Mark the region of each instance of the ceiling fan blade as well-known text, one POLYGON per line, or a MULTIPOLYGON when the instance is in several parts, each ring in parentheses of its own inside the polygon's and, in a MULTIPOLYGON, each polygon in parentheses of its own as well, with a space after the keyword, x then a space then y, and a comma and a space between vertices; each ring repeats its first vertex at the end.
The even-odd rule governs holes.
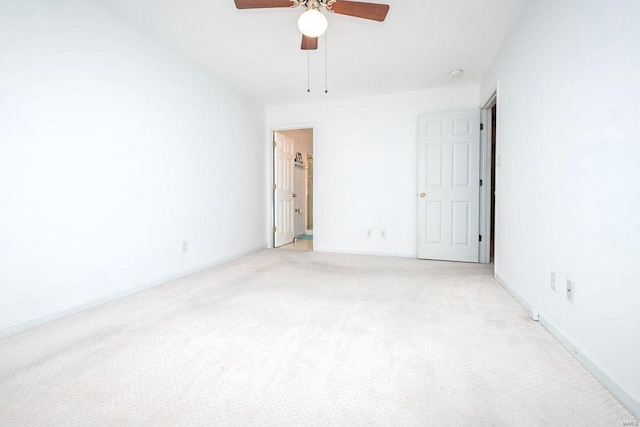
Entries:
POLYGON ((303 35, 302 36, 301 50, 316 50, 318 46, 318 38, 316 37, 314 38, 303 35))
POLYGON ((265 8, 289 7, 293 6, 293 2, 290 0, 234 0, 236 5, 237 9, 242 9, 265 8))
POLYGON ((373 20, 381 22, 385 20, 387 14, 389 9, 389 5, 383 4, 360 2, 344 0, 338 0, 331 6, 331 10, 336 13, 366 19, 373 20))

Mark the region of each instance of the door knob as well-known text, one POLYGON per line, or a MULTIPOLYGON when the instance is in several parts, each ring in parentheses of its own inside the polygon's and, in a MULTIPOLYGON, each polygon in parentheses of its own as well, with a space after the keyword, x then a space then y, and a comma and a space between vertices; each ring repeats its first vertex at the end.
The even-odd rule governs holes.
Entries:
POLYGON ((418 194, 420 197, 420 198, 424 198, 426 197, 426 193, 424 192, 422 192, 418 194))

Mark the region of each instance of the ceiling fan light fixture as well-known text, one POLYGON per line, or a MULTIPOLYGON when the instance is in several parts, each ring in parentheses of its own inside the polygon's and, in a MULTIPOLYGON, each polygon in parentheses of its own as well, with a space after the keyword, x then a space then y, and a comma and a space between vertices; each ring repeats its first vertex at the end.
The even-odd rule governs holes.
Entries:
POLYGON ((299 31, 306 36, 313 38, 321 36, 327 30, 328 24, 327 18, 317 9, 308 9, 299 17, 298 24, 299 31))

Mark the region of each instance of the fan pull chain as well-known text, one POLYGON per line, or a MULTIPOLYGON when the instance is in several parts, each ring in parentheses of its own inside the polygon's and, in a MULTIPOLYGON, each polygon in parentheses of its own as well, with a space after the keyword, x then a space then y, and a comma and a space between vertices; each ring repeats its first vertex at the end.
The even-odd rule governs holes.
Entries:
POLYGON ((326 31, 325 34, 325 94, 329 93, 328 92, 328 31, 326 31))
POLYGON ((307 50, 308 58, 307 64, 308 68, 308 73, 307 92, 310 93, 310 52, 311 51, 307 50))

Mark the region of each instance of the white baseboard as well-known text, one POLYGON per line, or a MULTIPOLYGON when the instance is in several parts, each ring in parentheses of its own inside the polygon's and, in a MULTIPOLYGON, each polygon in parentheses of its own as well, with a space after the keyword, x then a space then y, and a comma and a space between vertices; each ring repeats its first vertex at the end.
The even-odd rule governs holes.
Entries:
POLYGON ((510 286, 503 277, 496 273, 494 278, 528 311, 531 318, 539 321, 542 326, 559 342, 603 385, 635 416, 640 418, 640 399, 613 377, 603 364, 596 359, 593 355, 580 344, 574 340, 549 318, 535 308, 523 297, 510 286))
POLYGON ((186 270, 171 276, 156 280, 111 294, 96 298, 76 305, 53 311, 8 325, 0 328, 0 339, 23 332, 28 330, 78 313, 97 306, 102 305, 127 296, 132 295, 165 283, 170 282, 189 275, 239 258, 266 248, 266 244, 262 246, 207 264, 192 269, 186 270))
POLYGON ((399 252, 377 251, 366 251, 347 249, 340 249, 321 247, 314 247, 313 251, 318 252, 322 252, 342 254, 359 255, 384 256, 396 257, 405 258, 416 258, 418 254, 414 252, 410 253, 399 252))
POLYGON ((508 284, 504 278, 497 273, 495 273, 495 279, 526 309, 531 319, 537 321, 539 320, 539 311, 523 297, 518 293, 508 284))
POLYGON ((635 416, 640 419, 640 399, 629 390, 612 377, 609 371, 588 351, 568 335, 556 324, 541 313, 540 316, 540 324, 544 327, 601 383, 635 416))

